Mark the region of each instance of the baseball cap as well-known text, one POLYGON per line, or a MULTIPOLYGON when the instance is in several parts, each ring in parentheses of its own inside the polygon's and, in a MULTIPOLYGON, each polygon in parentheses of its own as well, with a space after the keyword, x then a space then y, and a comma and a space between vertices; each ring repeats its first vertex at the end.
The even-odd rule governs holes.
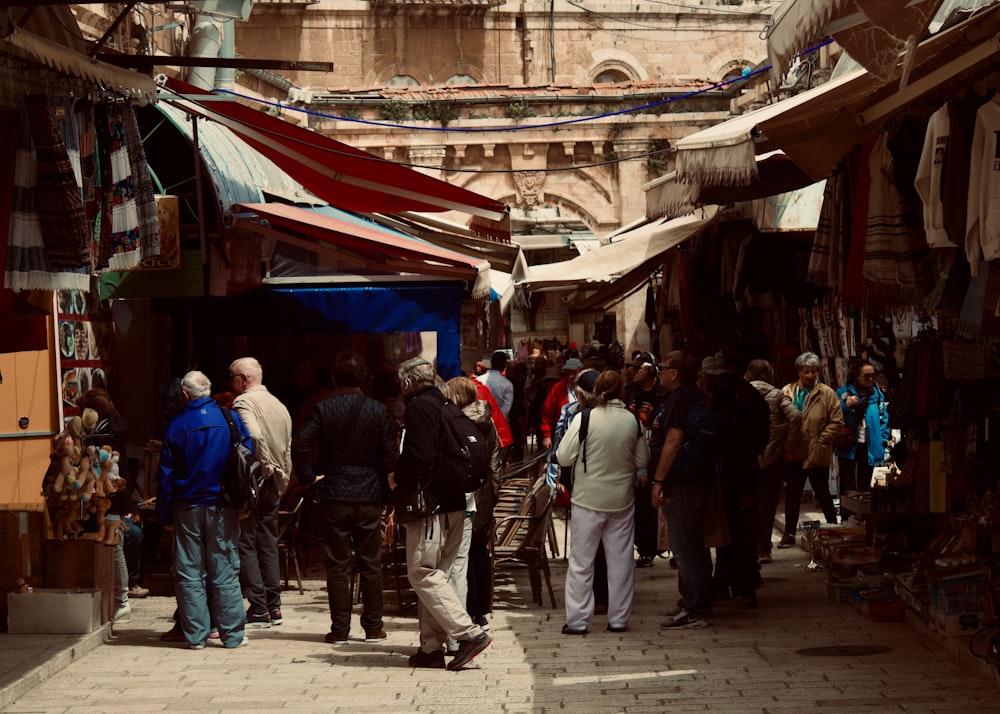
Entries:
POLYGON ((582 369, 583 365, 582 361, 579 358, 573 357, 566 360, 566 361, 562 368, 563 371, 574 371, 582 369))
POLYGON ((592 394, 595 390, 597 381, 600 373, 594 369, 587 369, 580 372, 577 378, 577 386, 584 391, 592 394))
POLYGON ((714 375, 730 373, 732 370, 727 366, 724 358, 718 354, 702 359, 701 367, 701 371, 707 374, 714 375))

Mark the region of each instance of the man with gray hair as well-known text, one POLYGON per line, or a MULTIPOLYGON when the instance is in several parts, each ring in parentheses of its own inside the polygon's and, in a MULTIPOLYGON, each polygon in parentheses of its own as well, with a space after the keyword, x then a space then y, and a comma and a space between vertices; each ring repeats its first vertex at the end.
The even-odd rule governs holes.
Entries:
POLYGON ((229 380, 234 393, 233 410, 238 413, 253 440, 255 449, 261 464, 264 479, 256 505, 246 518, 241 521, 241 532, 239 541, 240 577, 249 605, 246 615, 247 627, 265 627, 282 624, 280 569, 278 547, 278 514, 280 498, 287 487, 292 471, 291 455, 292 421, 287 409, 262 383, 262 367, 256 358, 244 357, 233 361, 229 368, 229 380))
MULTIPOLYGON (((203 373, 191 370, 181 380, 181 396, 185 402, 183 410, 170 422, 163 439, 158 474, 157 515, 166 528, 173 532, 175 548, 174 563, 179 624, 190 649, 203 649, 214 623, 225 647, 234 648, 246 644, 243 602, 240 590, 237 545, 239 534, 238 512, 220 500, 220 486, 232 449, 230 429, 223 412, 211 397, 211 383, 203 373)), ((244 443, 252 447, 251 439, 238 415, 232 418, 244 443)))
MULTIPOLYGON (((471 618, 449 583, 449 574, 462 541, 466 506, 466 494, 441 492, 430 486, 430 495, 440 506, 435 514, 406 522, 407 577, 418 598, 418 615, 420 635, 420 649, 408 659, 411 667, 445 668, 445 648, 448 637, 458 642, 458 650, 446 669, 460 670, 491 644, 492 640, 471 618)), ((399 496, 412 493, 421 485, 430 481, 430 475, 437 463, 441 449, 441 411, 445 398, 435 386, 436 374, 432 365, 424 358, 415 358, 400 364, 398 372, 402 394, 406 402, 402 448, 395 470, 397 504, 401 502, 399 496)), ((405 516, 397 509, 397 520, 405 516)))
POLYGON ((794 362, 799 379, 784 386, 783 393, 791 399, 794 407, 802 414, 800 434, 789 434, 787 449, 789 455, 785 473, 786 490, 785 499, 785 531, 778 548, 789 548, 794 546, 804 487, 807 479, 828 523, 837 524, 837 516, 829 486, 829 474, 833 459, 833 442, 842 429, 844 422, 839 398, 834 390, 819 380, 821 363, 819 357, 811 352, 804 352, 794 362))

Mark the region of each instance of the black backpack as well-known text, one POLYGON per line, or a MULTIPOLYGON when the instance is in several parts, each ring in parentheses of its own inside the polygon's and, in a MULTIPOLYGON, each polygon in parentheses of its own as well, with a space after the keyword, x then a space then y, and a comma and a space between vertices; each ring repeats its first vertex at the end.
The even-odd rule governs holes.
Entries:
POLYGON ((724 429, 724 416, 718 411, 711 408, 702 400, 692 402, 686 418, 684 441, 671 469, 686 480, 707 479, 715 475, 722 444, 722 437, 724 429))
POLYGON ((459 407, 449 400, 445 400, 441 406, 441 442, 437 458, 431 472, 431 486, 442 493, 462 494, 475 492, 487 482, 489 474, 490 456, 487 441, 478 427, 459 407))
POLYGON ((229 427, 232 448, 224 470, 220 486, 220 500, 223 504, 234 508, 241 513, 247 513, 253 510, 257 503, 264 479, 264 473, 259 459, 243 441, 228 409, 220 407, 229 427))

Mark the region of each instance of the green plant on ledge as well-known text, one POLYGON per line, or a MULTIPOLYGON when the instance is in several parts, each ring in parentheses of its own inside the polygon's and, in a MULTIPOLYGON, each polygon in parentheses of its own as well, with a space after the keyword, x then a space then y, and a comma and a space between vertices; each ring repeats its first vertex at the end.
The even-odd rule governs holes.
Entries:
POLYGON ((539 115, 530 104, 523 100, 519 100, 507 105, 504 110, 504 115, 508 118, 518 120, 530 117, 535 117, 539 115))
POLYGON ((397 123, 407 121, 411 116, 409 104, 403 100, 390 99, 385 103, 378 107, 377 114, 378 118, 383 121, 397 123))

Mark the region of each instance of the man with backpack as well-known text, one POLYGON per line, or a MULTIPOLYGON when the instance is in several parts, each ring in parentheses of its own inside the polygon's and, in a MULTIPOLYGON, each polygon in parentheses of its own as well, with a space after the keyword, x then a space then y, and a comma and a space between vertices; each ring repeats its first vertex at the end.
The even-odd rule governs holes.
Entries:
POLYGON ((418 598, 420 649, 408 659, 411 667, 445 668, 445 648, 448 637, 458 642, 458 651, 446 669, 460 670, 491 644, 492 640, 471 618, 449 583, 449 573, 462 541, 466 505, 465 486, 452 488, 440 476, 452 471, 454 457, 445 458, 445 442, 454 436, 454 431, 446 432, 445 416, 449 405, 462 413, 435 388, 436 374, 433 365, 420 357, 401 363, 398 371, 402 396, 406 402, 402 448, 395 470, 397 520, 406 526, 407 577, 418 598), (418 501, 424 507, 405 509, 418 501))
POLYGON ((705 396, 695 384, 698 366, 694 356, 683 350, 669 352, 661 366, 661 384, 672 392, 664 405, 663 421, 666 435, 660 459, 654 474, 651 501, 654 508, 662 508, 667 522, 670 547, 677 562, 682 591, 682 609, 660 626, 665 629, 690 629, 707 627, 710 623, 712 606, 711 557, 704 541, 705 517, 708 499, 716 477, 716 460, 711 447, 713 431, 718 432, 718 419, 713 427, 711 410, 705 408, 705 396))

